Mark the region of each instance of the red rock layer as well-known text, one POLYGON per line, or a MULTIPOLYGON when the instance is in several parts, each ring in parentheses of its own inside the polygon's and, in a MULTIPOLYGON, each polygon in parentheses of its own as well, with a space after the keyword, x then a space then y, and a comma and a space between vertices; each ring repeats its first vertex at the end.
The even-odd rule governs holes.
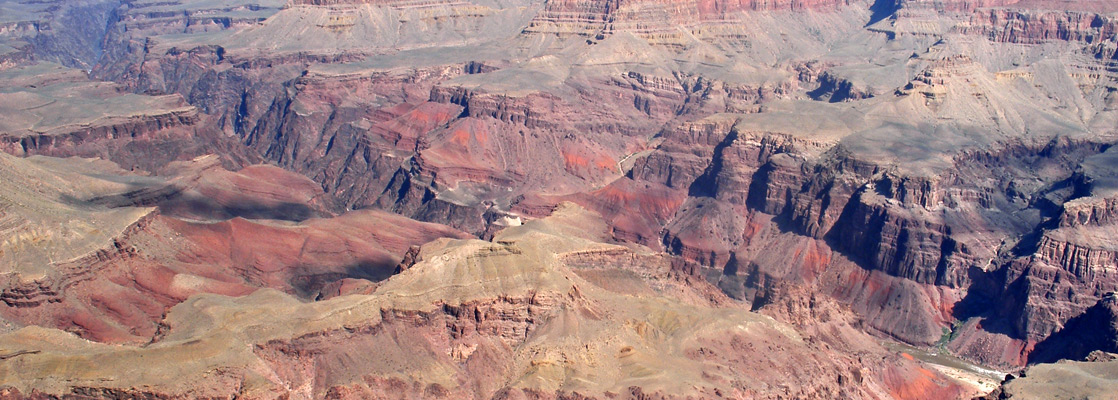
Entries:
POLYGON ((589 0, 560 0, 547 2, 543 11, 533 19, 526 31, 540 33, 571 34, 589 36, 620 31, 630 32, 646 38, 662 38, 674 36, 671 32, 681 26, 691 26, 706 22, 735 19, 734 14, 745 12, 762 11, 830 10, 848 4, 848 0, 690 0, 686 1, 640 0, 599 1, 589 0))
POLYGON ((971 15, 970 22, 955 27, 961 33, 985 36, 994 41, 1013 43, 1041 43, 1051 41, 1080 41, 1090 43, 1106 41, 1118 33, 1118 16, 1086 12, 1058 11, 1027 11, 996 8, 997 9, 980 10, 971 15))
POLYGON ((193 109, 156 115, 103 120, 92 126, 64 127, 52 132, 28 135, 0 135, 0 151, 19 156, 41 155, 57 157, 97 157, 113 161, 127 169, 141 169, 153 173, 168 163, 178 160, 187 160, 201 155, 218 153, 228 165, 259 162, 259 158, 238 148, 236 144, 219 134, 211 127, 212 118, 193 109))
POLYGON ((908 9, 929 9, 938 11, 957 12, 970 12, 980 8, 993 7, 1010 6, 1019 3, 1021 0, 894 0, 895 8, 908 9))
POLYGON ((333 218, 329 212, 330 199, 309 179, 271 166, 252 166, 234 174, 221 168, 212 159, 171 165, 168 170, 177 174, 170 186, 139 190, 118 196, 95 199, 91 202, 115 207, 136 205, 157 206, 167 215, 152 214, 133 225, 108 248, 83 258, 58 265, 56 272, 30 282, 14 277, 0 285, 0 313, 7 321, 65 329, 91 340, 118 343, 143 343, 157 338, 159 323, 167 309, 200 292, 240 297, 261 288, 272 288, 313 299, 323 292, 327 296, 359 290, 352 280, 377 281, 389 277, 408 248, 441 237, 461 237, 465 234, 441 225, 423 223, 380 211, 354 211, 333 218), (326 285, 347 278, 352 282, 323 290, 326 285), (277 218, 253 221, 243 218, 277 218))
MULTIPOLYGON (((643 138, 680 114, 697 117, 709 112, 752 110, 747 107, 794 89, 794 82, 767 88, 736 87, 695 77, 623 73, 602 82, 581 82, 577 97, 544 93, 510 96, 437 83, 478 69, 476 62, 418 68, 406 73, 372 73, 353 76, 297 75, 302 63, 339 60, 288 55, 281 59, 224 60, 221 48, 196 48, 137 63, 123 56, 104 73, 134 83, 136 89, 194 94, 203 108, 223 113, 224 128, 241 136, 248 146, 285 167, 311 177, 350 206, 373 205, 429 220, 446 221, 476 233, 501 216, 504 203, 529 215, 542 215, 561 199, 574 200, 604 213, 618 239, 657 243, 710 269, 705 270, 759 304, 779 298, 780 281, 821 280, 821 290, 851 302, 869 321, 870 329, 915 343, 932 344, 954 315, 955 290, 966 287, 1003 250, 993 237, 1021 237, 1040 222, 999 212, 1025 197, 1010 185, 1044 170, 1055 176, 1072 170, 1079 153, 1097 150, 1097 143, 1058 143, 1052 147, 1023 142, 961 155, 936 176, 905 176, 887 172, 889 166, 850 155, 840 146, 821 156, 834 143, 810 141, 772 132, 734 132, 734 121, 713 119, 671 125, 662 131, 656 151, 637 157, 629 177, 604 185, 629 154, 647 150, 643 138), (763 234, 777 227, 812 239, 790 244, 763 234), (779 266, 754 252, 757 245, 793 259, 792 266, 779 266), (715 109, 700 104, 708 93, 741 101, 715 109), (1043 154, 1064 163, 1058 166, 1022 164, 1043 154), (347 99, 385 99, 374 104, 347 99), (620 100, 578 102, 571 98, 620 100), (511 194, 492 189, 514 187, 511 194), (991 174, 1006 179, 989 183, 991 174), (643 213, 624 212, 630 206, 643 213)), ((740 11, 838 7, 844 2, 776 2, 550 1, 528 31, 593 36, 623 30, 656 40, 670 27, 725 19, 740 11)), ((899 3, 902 9, 975 14, 963 32, 1016 43, 1056 40, 1098 41, 1114 33, 1109 18, 1093 18, 1086 12, 1048 12, 990 8, 1015 3, 1010 1, 913 1, 899 3)), ((1075 307, 1060 305, 1038 313, 1046 288, 1098 291, 1098 281, 1083 281, 1096 266, 1111 262, 1112 255, 1055 241, 1041 242, 1043 266, 1012 273, 1033 287, 1016 282, 1011 295, 1020 296, 1018 332, 983 344, 1012 342, 1016 349, 1057 327, 1075 307)), ((939 59, 914 81, 930 87, 975 65, 966 58, 939 59)), ((841 81, 809 72, 835 87, 841 81)))
POLYGON ((1079 11, 1106 13, 1118 11, 1118 7, 1113 2, 1106 0, 895 0, 895 6, 899 8, 920 9, 931 9, 952 12, 971 12, 983 8, 1002 8, 1028 10, 1046 10, 1079 11))

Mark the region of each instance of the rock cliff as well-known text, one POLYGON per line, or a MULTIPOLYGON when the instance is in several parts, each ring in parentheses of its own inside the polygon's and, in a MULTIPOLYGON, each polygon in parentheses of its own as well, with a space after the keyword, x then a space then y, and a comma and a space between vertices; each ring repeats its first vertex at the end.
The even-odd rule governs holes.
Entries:
MULTIPOLYGON (((1115 7, 1107 1, 990 0, 820 1, 241 1, 89 2, 89 6, 32 9, 21 3, 0 22, 0 149, 19 156, 101 157, 129 170, 105 172, 134 187, 75 194, 73 203, 44 202, 89 220, 120 218, 122 226, 70 235, 94 241, 82 256, 38 280, 12 280, 1 298, 11 311, 0 323, 62 328, 104 343, 154 343, 131 354, 29 326, 6 337, 14 357, 39 363, 6 381, 25 395, 221 396, 238 387, 257 397, 372 397, 384 395, 503 398, 662 397, 685 396, 918 398, 931 391, 951 398, 971 394, 931 370, 870 344, 867 334, 951 353, 999 370, 1019 370, 1032 361, 1079 357, 1108 343, 1103 338, 1076 349, 1052 345, 1109 321, 1107 293, 1118 290, 1113 145, 1118 139, 1115 7), (60 360, 84 357, 28 345, 36 340, 112 355, 114 362, 129 366, 140 353, 169 357, 229 345, 243 350, 182 366, 184 375, 223 370, 214 386, 198 390, 160 380, 176 371, 156 370, 127 383, 102 384, 96 370, 70 383, 31 384, 60 360), (77 35, 49 29, 82 12, 103 23, 69 43, 52 38, 77 35), (759 321, 758 332, 727 334, 726 320, 759 321), (486 241, 436 241, 410 252, 411 245, 470 234, 486 241), (750 355, 786 352, 790 356, 760 364, 750 355), (678 375, 672 364, 693 366, 698 375, 678 375), (355 354, 353 347, 387 349, 385 354, 355 354), (134 388, 154 379, 162 386, 144 393, 134 388), (415 362, 389 371, 386 360, 415 362), (807 340, 773 332, 808 332, 807 340), (680 319, 692 313, 719 317, 680 319)), ((12 226, 52 226, 51 220, 28 212, 12 226)), ((44 236, 31 228, 16 239, 44 236)))
MULTIPOLYGON (((821 398, 932 391, 950 399, 964 390, 946 377, 878 347, 872 340, 847 342, 851 337, 824 333, 805 338, 791 326, 740 308, 701 281, 676 273, 668 259, 650 252, 601 243, 605 227, 589 213, 564 205, 552 217, 502 231, 490 242, 472 240, 440 240, 423 245, 417 264, 383 282, 372 294, 344 296, 308 304, 269 289, 238 298, 210 295, 196 296, 170 309, 154 342, 142 348, 122 349, 80 340, 63 332, 31 327, 0 336, 5 395, 16 398, 59 395, 172 397, 202 395, 206 396, 363 398, 370 396, 450 398, 528 397, 533 398, 597 398, 695 395, 821 398), (106 368, 84 368, 65 382, 38 384, 32 379, 56 365, 81 365, 83 354, 99 354, 97 363, 131 371, 117 379, 104 380, 106 368), (859 346, 868 356, 856 357, 838 354, 832 346, 859 346), (790 356, 774 358, 755 355, 778 350, 790 356), (775 384, 785 387, 773 394, 775 384)), ((839 317, 832 327, 857 338, 839 317)))

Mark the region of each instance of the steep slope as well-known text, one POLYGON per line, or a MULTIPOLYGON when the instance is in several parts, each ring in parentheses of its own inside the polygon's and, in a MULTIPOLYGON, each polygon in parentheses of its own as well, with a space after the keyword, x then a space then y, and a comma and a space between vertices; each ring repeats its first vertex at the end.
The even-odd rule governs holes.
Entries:
POLYGON ((0 3, 0 67, 32 61, 55 63, 87 71, 99 61, 102 53, 102 40, 112 21, 114 9, 121 3, 117 0, 45 1, 24 1, 6 0, 0 3))
POLYGON ((146 343, 159 334, 160 322, 167 309, 201 292, 240 296, 266 286, 313 300, 327 286, 351 278, 350 284, 372 284, 389 276, 408 248, 443 236, 462 237, 461 233, 442 226, 426 224, 378 211, 358 211, 335 216, 329 212, 330 201, 317 185, 303 177, 269 166, 249 167, 235 173, 222 169, 214 156, 170 165, 174 175, 156 177, 132 175, 105 161, 35 157, 23 160, 4 154, 4 207, 3 282, 0 286, 0 316, 16 326, 33 325, 65 329, 90 340, 121 343, 146 343))
POLYGON ((0 70, 0 111, 5 115, 0 121, 0 151, 20 156, 34 155, 96 157, 112 161, 129 169, 138 169, 154 172, 172 161, 189 159, 211 153, 219 154, 227 166, 260 162, 259 157, 240 148, 238 143, 220 134, 213 126, 212 118, 186 102, 178 95, 155 96, 129 93, 117 84, 90 80, 85 72, 51 63, 25 63, 0 70))
MULTIPOLYGON (((125 190, 130 186, 127 178, 119 180, 101 179, 95 175, 100 171, 114 171, 116 166, 107 161, 84 160, 72 162, 42 157, 23 159, 0 153, 0 168, 4 183, 2 214, 5 240, 3 244, 4 272, 10 280, 13 274, 29 280, 44 276, 48 271, 47 267, 54 262, 67 262, 96 254, 99 249, 112 246, 112 239, 120 234, 128 227, 151 213, 151 208, 110 209, 86 207, 79 199, 117 190, 125 190)), ((134 180, 142 182, 144 178, 135 176, 134 180)))
MULTIPOLYGON (((213 152, 232 170, 264 159, 307 178, 299 188, 321 187, 324 194, 268 199, 264 214, 232 207, 242 189, 273 194, 290 176, 264 188, 241 183, 228 191, 211 187, 223 172, 187 181, 203 184, 177 199, 159 199, 157 190, 119 204, 160 205, 170 216, 204 219, 296 215, 295 221, 356 208, 377 208, 491 238, 502 228, 547 215, 563 201, 574 201, 603 215, 612 239, 661 249, 690 261, 685 268, 759 311, 793 323, 805 317, 796 300, 810 295, 847 305, 861 318, 863 331, 925 347, 935 346, 1000 369, 1020 369, 1043 343, 1116 289, 1109 183, 1111 147, 1118 139, 1115 7, 1106 1, 633 1, 476 1, 126 1, 113 13, 102 58, 90 74, 121 85, 92 90, 92 98, 138 106, 137 119, 152 121, 145 108, 190 107, 187 121, 134 134, 79 137, 41 154, 102 156, 164 176, 178 174, 170 162, 213 152), (161 149, 150 161, 118 149, 161 149), (123 87, 135 94, 103 94, 123 87)), ((61 98, 48 89, 22 87, 7 102, 19 119, 6 151, 32 155, 36 108, 25 108, 21 98, 61 98)), ((237 228, 313 231, 308 222, 235 220, 188 228, 214 238, 237 228)), ((269 281, 265 285, 306 296, 372 288, 349 281, 324 288, 269 281)), ((27 71, 34 57, 11 56, 7 71, 27 71)), ((383 278, 391 257, 381 257, 371 277, 383 278)), ((35 47, 12 47, 10 54, 34 54, 35 47)), ((80 128, 61 136, 111 131, 80 128)), ((328 274, 339 274, 337 259, 328 259, 328 274)), ((246 169, 241 180, 253 180, 259 171, 246 169)), ((240 265, 241 258, 212 262, 240 265)))
MULTIPOLYGON (((681 397, 691 395, 772 398, 791 396, 806 398, 871 398, 932 390, 948 399, 961 393, 950 380, 897 356, 852 357, 835 353, 830 346, 802 336, 793 327, 739 308, 700 281, 691 283, 658 254, 599 242, 605 229, 594 214, 566 205, 549 218, 506 230, 489 242, 474 240, 440 240, 424 245, 415 264, 384 282, 372 294, 344 296, 308 304, 268 289, 244 297, 196 296, 170 310, 158 341, 143 347, 110 347, 41 328, 26 328, 0 337, 2 354, 15 354, 0 361, 0 385, 13 385, 8 393, 46 396, 63 394, 163 397, 200 396, 259 398, 283 397, 308 398, 423 397, 434 398, 681 397), (767 357, 762 354, 779 349, 783 357, 767 357), (41 379, 61 373, 66 380, 41 379)), ((871 341, 860 346, 872 355, 884 352, 871 341)))

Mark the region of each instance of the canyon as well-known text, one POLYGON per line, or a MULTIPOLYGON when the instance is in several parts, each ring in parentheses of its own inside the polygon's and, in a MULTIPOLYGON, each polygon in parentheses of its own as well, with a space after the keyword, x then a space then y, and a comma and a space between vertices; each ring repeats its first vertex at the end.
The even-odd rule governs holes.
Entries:
POLYGON ((996 398, 1105 397, 1118 387, 1118 307, 1118 148, 1118 4, 1104 0, 687 0, 82 0, 0 1, 0 383, 0 398, 445 398, 560 399, 613 398, 996 398), (959 360, 945 366, 897 348, 896 343, 959 360))

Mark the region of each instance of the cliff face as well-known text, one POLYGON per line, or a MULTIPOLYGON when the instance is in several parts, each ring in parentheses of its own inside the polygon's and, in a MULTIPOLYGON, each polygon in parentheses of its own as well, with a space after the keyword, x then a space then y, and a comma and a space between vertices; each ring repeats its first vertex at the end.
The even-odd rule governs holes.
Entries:
MULTIPOLYGON (((522 62, 478 57, 412 67, 364 66, 358 61, 375 48, 326 54, 292 53, 263 57, 211 45, 155 51, 122 44, 97 73, 144 91, 179 93, 206 112, 220 115, 218 124, 263 157, 314 179, 349 207, 375 206, 426 220, 442 222, 479 234, 512 213, 541 214, 560 199, 574 200, 606 214, 617 238, 661 246, 714 270, 749 263, 737 254, 751 254, 762 240, 753 238, 769 224, 749 215, 756 212, 773 215, 776 227, 819 240, 868 271, 949 290, 963 290, 1006 257, 1018 256, 1004 240, 1039 230, 1051 207, 1063 202, 1057 188, 1083 158, 1101 150, 1105 140, 1018 137, 1032 118, 1020 101, 1000 95, 1015 76, 989 72, 991 61, 950 43, 923 49, 927 54, 897 62, 911 74, 896 87, 883 89, 866 78, 826 63, 800 62, 780 64, 777 78, 762 82, 709 78, 693 71, 667 73, 634 68, 595 78, 615 55, 644 46, 627 38, 632 34, 659 50, 640 50, 654 64, 688 40, 675 27, 686 26, 697 39, 720 46, 771 45, 748 31, 724 35, 714 22, 756 18, 755 11, 837 18, 856 14, 847 2, 687 2, 683 3, 548 1, 518 37, 583 36, 600 49, 574 67, 544 54, 522 62), (886 128, 849 123, 840 128, 823 123, 815 128, 771 129, 752 121, 750 114, 775 115, 765 107, 817 86, 810 96, 838 103, 891 104, 872 107, 912 110, 912 117, 956 121, 950 130, 968 144, 931 169, 909 168, 892 154, 879 158, 850 134, 886 128), (346 62, 355 66, 345 73, 312 66, 346 62), (968 136, 973 129, 999 132, 990 140, 968 136), (1047 170, 1041 181, 1021 186, 1020 178, 1033 179, 1036 170, 1047 170), (508 78, 510 85, 481 84, 488 76, 508 78), (638 216, 620 211, 631 206, 647 210, 638 216), (747 113, 739 117, 711 116, 716 112, 747 113)), ((1107 10, 1083 9, 1054 10, 1013 2, 900 2, 883 9, 899 23, 929 14, 954 23, 944 31, 999 43, 1079 42, 1091 46, 1110 35, 1107 10)), ((1110 253, 1069 247, 1043 234, 1037 256, 1076 274, 1075 258, 1104 264, 1110 253)), ((913 342, 932 343, 940 336, 933 327, 910 330, 880 322, 877 329, 913 342)), ((861 110, 835 112, 841 108, 819 110, 816 118, 848 121, 883 111, 861 110)), ((937 322, 953 318, 937 301, 927 300, 926 312, 937 322)), ((377 9, 413 9, 418 3, 364 3, 377 9)), ((893 322, 897 320, 880 313, 866 295, 864 311, 893 322)), ((1030 328, 1013 335, 1016 341, 1051 330, 1030 328)), ((818 32, 821 42, 832 40, 843 28, 818 32)), ((771 292, 773 285, 753 282, 748 291, 771 292)), ((157 16, 137 10, 130 23, 157 16)), ((135 43, 136 38, 117 32, 118 43, 135 43)), ((755 276, 784 276, 755 268, 755 276)), ((816 52, 813 45, 796 42, 790 45, 816 52)), ((928 134, 939 128, 904 128, 928 134)), ((1035 96, 1031 89, 1014 88, 1024 96, 1035 96)), ((299 4, 311 11, 324 3, 299 4)))
POLYGON ((241 149, 237 142, 223 136, 213 126, 213 117, 188 104, 180 95, 149 96, 127 93, 122 85, 90 81, 85 73, 53 64, 17 65, 5 70, 0 80, 7 88, 0 96, 0 109, 8 116, 0 125, 0 151, 20 156, 42 155, 56 157, 97 157, 113 161, 126 168, 153 172, 173 161, 186 160, 209 153, 218 153, 228 166, 254 162, 258 157, 241 149))
POLYGON ((708 22, 738 19, 741 13, 759 11, 784 11, 831 10, 850 3, 844 0, 778 0, 774 1, 760 0, 696 0, 676 2, 657 0, 625 0, 610 2, 579 0, 546 1, 544 9, 532 22, 527 29, 532 32, 581 35, 590 36, 621 31, 634 32, 649 38, 661 38, 679 26, 693 28, 708 22))
POLYGON ((1104 1, 1064 2, 1004 0, 982 1, 900 1, 883 8, 893 10, 887 24, 878 24, 882 29, 911 34, 933 34, 956 33, 983 37, 996 42, 1031 44, 1072 41, 1092 44, 1111 41, 1116 29, 1113 4, 1104 1))
POLYGON ((113 17, 113 12, 120 2, 116 0, 92 0, 75 2, 50 1, 38 3, 10 3, 5 6, 5 18, 0 24, 0 40, 7 42, 4 51, 0 53, 0 65, 22 63, 33 61, 58 63, 70 67, 87 70, 97 64, 102 52, 101 40, 113 17))
MULTIPOLYGON (((135 189, 86 199, 96 208, 158 207, 159 211, 90 256, 37 280, 7 282, 5 320, 67 329, 94 340, 127 343, 169 340, 175 352, 214 325, 241 323, 162 320, 164 310, 208 293, 242 296, 258 288, 276 289, 314 303, 283 309, 304 316, 352 306, 375 311, 359 320, 341 319, 234 343, 252 352, 238 355, 273 372, 265 378, 246 368, 211 391, 220 394, 240 384, 274 394, 296 386, 303 397, 373 397, 397 387, 414 396, 532 397, 717 395, 763 398, 796 362, 833 373, 826 382, 795 374, 785 397, 910 396, 937 390, 949 397, 962 394, 936 374, 908 362, 869 363, 846 354, 878 354, 865 332, 923 346, 937 346, 1000 369, 1020 369, 1047 339, 1075 329, 1105 296, 1118 282, 1109 148, 1115 141, 1114 11, 1109 5, 1032 1, 511 1, 237 1, 227 2, 124 2, 112 12, 100 60, 89 73, 35 70, 40 47, 20 45, 1 55, 0 148, 21 156, 98 156, 153 175, 135 189), (603 321, 605 311, 630 315, 624 302, 604 292, 672 297, 706 312, 731 303, 721 292, 816 337, 807 348, 826 357, 801 356, 802 342, 728 336, 717 326, 676 347, 655 341, 682 331, 637 315, 622 328, 603 321), (698 365, 703 388, 661 387, 582 387, 586 364, 617 366, 631 377, 677 378, 651 359, 674 348, 668 359, 698 365), (417 375, 392 375, 375 355, 351 359, 352 345, 414 349, 417 375), (551 339, 572 343, 590 341, 595 327, 618 333, 626 349, 570 348, 543 358, 521 351, 551 339), (423 287, 448 288, 445 296, 415 305, 381 292, 393 271, 423 287), (477 268, 496 265, 503 291, 460 292, 440 267, 474 277, 477 268), (574 202, 601 216, 540 230, 520 227, 564 207, 574 202), (755 363, 751 346, 800 349, 772 365, 755 363), (463 231, 491 242, 435 242, 397 262, 410 247, 463 231), (523 267, 587 284, 534 282, 522 289, 523 267), (192 167, 195 157, 209 152, 229 169, 192 167), (764 367, 780 372, 749 379, 734 372, 764 367), (611 240, 643 250, 600 249, 611 240)), ((91 381, 84 386, 36 388, 44 393, 133 393, 91 381)), ((28 38, 35 25, 12 23, 3 27, 10 37, 28 38)), ((241 296, 228 307, 268 308, 241 296)), ((150 395, 182 395, 182 387, 169 385, 150 395)))
POLYGON ((1085 12, 1061 11, 1024 11, 1008 9, 992 9, 976 12, 967 23, 957 26, 956 30, 961 33, 985 36, 995 41, 1014 43, 1041 43, 1049 41, 1080 41, 1088 43, 1107 41, 1118 32, 1118 21, 1113 15, 1085 12))
POLYGON ((860 397, 875 393, 918 393, 929 390, 951 399, 966 391, 940 374, 885 350, 849 325, 849 316, 820 300, 818 310, 829 314, 827 326, 806 339, 792 326, 743 309, 672 263, 670 257, 599 242, 606 227, 591 214, 566 204, 550 217, 500 232, 492 241, 438 239, 421 247, 412 266, 382 283, 369 294, 353 294, 307 304, 273 290, 261 290, 245 297, 195 296, 169 310, 154 340, 144 348, 128 349, 80 341, 74 337, 41 328, 28 328, 0 336, 5 349, 31 340, 37 347, 0 361, 6 396, 18 398, 86 393, 167 398, 199 393, 220 396, 244 387, 251 398, 287 393, 298 397, 351 398, 401 394, 437 398, 567 398, 611 398, 624 391, 634 398, 682 394, 746 396, 769 393, 768 385, 784 384, 789 392, 804 397, 860 397), (29 380, 53 363, 72 362, 74 343, 86 343, 75 350, 100 353, 98 364, 115 370, 92 367, 66 381, 45 384, 29 380), (836 345, 855 347, 873 357, 854 357, 831 350, 836 345), (217 366, 232 372, 220 379, 198 380, 217 366), (171 375, 178 377, 136 389, 139 383, 171 375), (756 352, 782 351, 787 357, 759 357, 756 352), (160 363, 137 362, 138 358, 159 358, 160 363), (122 379, 103 380, 106 372, 122 379), (121 375, 119 369, 143 367, 121 375), (552 383, 557 380, 569 382, 560 388, 552 383))
POLYGON ((777 13, 784 16, 793 13, 832 13, 851 4, 848 0, 730 0, 694 0, 682 1, 636 0, 608 1, 565 0, 545 2, 543 10, 524 28, 527 33, 568 37, 587 37, 593 42, 615 34, 631 34, 657 45, 685 48, 689 42, 697 38, 708 42, 729 43, 738 48, 768 34, 740 25, 756 22, 753 15, 763 13, 777 13))

